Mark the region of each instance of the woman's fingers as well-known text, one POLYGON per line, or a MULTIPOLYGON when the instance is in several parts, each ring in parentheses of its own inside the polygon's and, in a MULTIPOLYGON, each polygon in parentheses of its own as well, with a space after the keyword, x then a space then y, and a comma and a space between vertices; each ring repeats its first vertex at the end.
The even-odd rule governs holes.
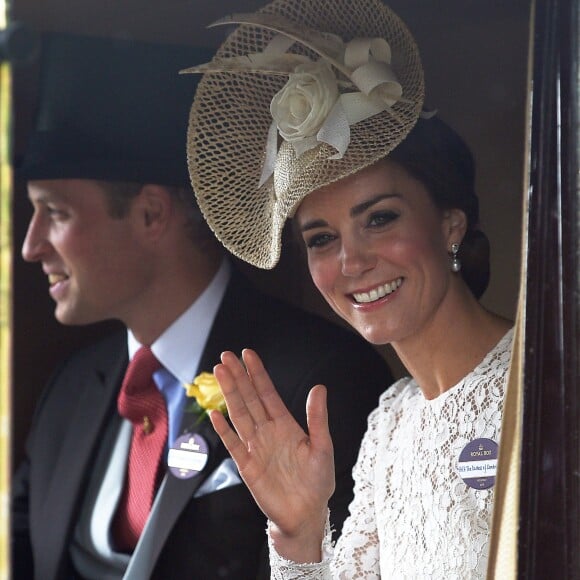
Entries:
POLYGON ((224 445, 238 466, 239 470, 243 470, 248 460, 248 451, 246 447, 242 442, 235 431, 231 428, 227 421, 221 412, 215 410, 210 412, 209 416, 214 429, 221 439, 224 445))
POLYGON ((242 357, 249 376, 257 394, 269 419, 276 419, 289 415, 288 410, 278 393, 270 378, 270 377, 257 353, 250 349, 244 349, 242 353, 242 357))
MULTIPOLYGON (((214 374, 219 383, 226 402, 229 416, 239 436, 246 442, 255 432, 256 424, 246 405, 242 391, 239 387, 240 379, 239 371, 235 377, 232 370, 233 368, 235 372, 236 365, 241 366, 241 365, 233 353, 223 353, 222 358, 223 362, 214 367, 214 374)), ((246 374, 245 380, 249 380, 246 374)))
POLYGON ((328 421, 327 398, 327 389, 322 385, 318 385, 312 388, 308 396, 306 405, 307 421, 308 428, 311 445, 315 449, 323 452, 332 454, 333 448, 332 441, 329 430, 328 421))
MULTIPOLYGON (((231 352, 222 353, 222 363, 227 366, 232 374, 245 405, 248 412, 254 420, 256 426, 260 426, 270 419, 261 397, 262 388, 257 384, 247 368, 243 365, 247 363, 244 358, 244 364, 231 352)), ((265 377, 273 391, 275 390, 267 374, 264 369, 265 377)), ((260 359, 254 354, 255 358, 260 359)))

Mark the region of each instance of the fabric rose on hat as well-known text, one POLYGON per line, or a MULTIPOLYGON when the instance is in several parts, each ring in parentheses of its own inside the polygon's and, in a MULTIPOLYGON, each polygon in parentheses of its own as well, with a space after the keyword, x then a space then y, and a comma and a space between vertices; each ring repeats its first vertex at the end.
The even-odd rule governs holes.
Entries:
POLYGON ((301 140, 314 137, 325 121, 340 95, 335 75, 328 64, 322 61, 299 64, 294 72, 290 74, 287 84, 273 97, 270 109, 279 131, 284 140, 296 145, 301 140))

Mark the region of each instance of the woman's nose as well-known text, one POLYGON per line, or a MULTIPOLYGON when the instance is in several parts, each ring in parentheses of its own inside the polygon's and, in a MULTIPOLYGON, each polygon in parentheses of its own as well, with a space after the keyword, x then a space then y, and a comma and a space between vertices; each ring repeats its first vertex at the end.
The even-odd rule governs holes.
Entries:
POLYGON ((349 277, 355 277, 360 275, 374 266, 375 260, 374 253, 359 239, 347 240, 343 240, 341 255, 342 271, 342 275, 349 277))

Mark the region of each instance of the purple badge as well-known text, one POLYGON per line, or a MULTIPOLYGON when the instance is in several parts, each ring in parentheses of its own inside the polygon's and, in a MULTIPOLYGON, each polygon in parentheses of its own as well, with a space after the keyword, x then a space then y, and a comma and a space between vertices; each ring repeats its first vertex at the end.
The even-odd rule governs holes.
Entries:
POLYGON ((458 459, 457 470, 462 479, 468 486, 478 490, 488 489, 494 485, 497 468, 498 446, 496 442, 487 438, 480 438, 472 441, 467 444, 462 451, 458 459))
POLYGON ((174 476, 180 479, 188 479, 198 474, 205 466, 208 460, 209 452, 208 446, 204 438, 200 435, 196 433, 187 433, 177 438, 169 450, 168 457, 168 465, 171 472, 174 476))

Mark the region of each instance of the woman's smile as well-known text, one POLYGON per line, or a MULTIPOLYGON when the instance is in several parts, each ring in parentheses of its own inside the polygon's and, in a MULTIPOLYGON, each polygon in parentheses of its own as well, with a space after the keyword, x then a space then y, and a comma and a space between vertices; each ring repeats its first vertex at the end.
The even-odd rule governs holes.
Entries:
POLYGON ((378 286, 369 291, 353 292, 352 295, 356 303, 361 304, 366 304, 375 302, 386 296, 392 295, 403 283, 403 278, 400 277, 392 281, 378 286))

